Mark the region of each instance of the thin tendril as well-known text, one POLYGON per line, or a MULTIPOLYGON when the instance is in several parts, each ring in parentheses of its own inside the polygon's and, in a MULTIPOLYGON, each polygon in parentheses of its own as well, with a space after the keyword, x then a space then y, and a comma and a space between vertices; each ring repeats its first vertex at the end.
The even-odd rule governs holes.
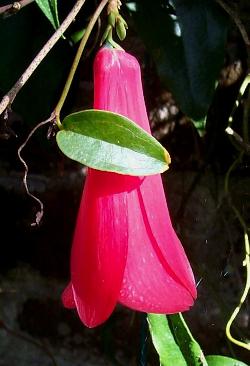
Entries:
MULTIPOLYGON (((243 342, 233 337, 231 333, 231 327, 237 316, 240 310, 246 299, 250 289, 250 252, 249 237, 248 232, 249 230, 242 216, 239 211, 234 205, 231 200, 229 188, 229 182, 230 176, 232 172, 241 161, 245 151, 241 151, 237 159, 233 162, 229 168, 225 177, 224 188, 225 193, 228 197, 229 203, 243 229, 244 233, 245 254, 245 258, 243 262, 243 266, 246 267, 246 280, 243 292, 238 304, 231 315, 226 325, 226 335, 229 340, 233 343, 245 349, 250 350, 250 343, 243 342)), ((233 109, 230 115, 228 122, 228 127, 226 128, 226 132, 232 135, 234 133, 230 133, 231 127, 233 120, 233 116, 235 112, 239 105, 241 99, 247 88, 250 83, 250 73, 245 78, 240 88, 237 99, 234 104, 233 109)), ((243 142, 248 138, 244 135, 244 140, 241 138, 243 142)), ((243 118, 243 123, 248 123, 248 121, 245 121, 245 118, 243 118)), ((247 117, 247 114, 243 115, 247 117)))
POLYGON ((33 128, 24 142, 18 149, 18 152, 17 152, 19 159, 20 160, 24 167, 24 171, 23 182, 27 195, 29 196, 39 204, 40 208, 40 209, 36 214, 35 222, 32 223, 31 226, 38 226, 40 223, 44 213, 44 205, 42 201, 36 196, 31 193, 29 189, 27 181, 27 177, 29 169, 27 164, 26 162, 21 155, 22 149, 26 146, 30 139, 33 135, 38 129, 46 124, 51 123, 54 117, 50 115, 50 118, 46 120, 41 122, 33 128))
MULTIPOLYGON (((243 262, 243 266, 246 266, 246 271, 247 277, 243 293, 240 299, 239 303, 233 312, 230 318, 227 323, 226 328, 226 334, 229 340, 235 344, 248 350, 250 350, 250 343, 246 343, 238 340, 232 336, 231 331, 231 326, 238 314, 247 297, 248 293, 250 289, 250 252, 249 237, 247 232, 244 233, 245 251, 245 259, 243 262)), ((239 212, 237 212, 237 215, 239 215, 239 212)))

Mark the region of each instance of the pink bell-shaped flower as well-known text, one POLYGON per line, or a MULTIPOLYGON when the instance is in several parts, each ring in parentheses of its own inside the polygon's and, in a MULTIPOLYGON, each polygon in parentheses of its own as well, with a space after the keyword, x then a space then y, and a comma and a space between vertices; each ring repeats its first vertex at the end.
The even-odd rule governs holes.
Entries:
MULTIPOLYGON (((71 281, 62 295, 64 306, 70 308, 76 307, 82 322, 89 327, 97 326, 106 320, 112 312, 117 302, 133 309, 145 312, 170 314, 187 310, 193 303, 196 296, 196 287, 192 271, 182 246, 172 226, 160 175, 141 177, 128 176, 88 169, 87 176, 83 193, 75 230, 71 258, 71 281)), ((131 119, 149 133, 150 129, 144 101, 139 64, 135 58, 124 51, 103 47, 97 54, 94 64, 94 108, 119 113, 131 119)))

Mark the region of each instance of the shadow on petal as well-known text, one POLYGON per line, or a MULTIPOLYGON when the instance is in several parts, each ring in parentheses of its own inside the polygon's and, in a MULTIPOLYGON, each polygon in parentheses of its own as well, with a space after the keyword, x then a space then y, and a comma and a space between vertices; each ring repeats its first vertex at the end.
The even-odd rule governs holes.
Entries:
POLYGON ((136 310, 154 313, 174 313, 188 310, 193 304, 196 293, 194 278, 188 261, 180 242, 173 229, 168 212, 160 176, 146 177, 140 188, 131 194, 129 198, 129 243, 127 260, 122 287, 120 292, 119 301, 123 304, 136 310))

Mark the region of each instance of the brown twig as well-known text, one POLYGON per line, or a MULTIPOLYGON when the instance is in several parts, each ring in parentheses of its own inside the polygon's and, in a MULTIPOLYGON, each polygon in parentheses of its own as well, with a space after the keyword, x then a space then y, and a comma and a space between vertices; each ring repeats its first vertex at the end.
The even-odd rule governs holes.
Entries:
POLYGON ((28 5, 34 1, 35 0, 19 0, 21 1, 16 1, 10 4, 0 7, 0 14, 6 15, 10 15, 19 11, 24 7, 28 5))
POLYGON ((23 179, 23 183, 27 194, 28 195, 37 202, 40 206, 40 210, 36 212, 36 217, 35 222, 32 223, 31 226, 38 226, 43 216, 44 210, 44 206, 42 201, 37 197, 30 192, 27 182, 28 168, 26 161, 22 158, 21 153, 23 149, 27 144, 30 139, 36 131, 38 129, 46 124, 51 123, 53 122, 54 118, 54 114, 52 114, 47 120, 43 121, 38 124, 33 128, 24 142, 19 148, 18 151, 18 155, 19 159, 23 165, 25 170, 23 179))
POLYGON ((10 90, 3 98, 0 104, 0 115, 12 104, 16 96, 21 89, 42 61, 57 42, 61 37, 62 35, 73 21, 85 2, 87 0, 77 0, 74 6, 64 21, 61 25, 47 42, 34 59, 25 71, 10 90))
POLYGON ((244 25, 243 24, 239 16, 235 10, 233 9, 222 0, 216 0, 216 1, 226 12, 233 20, 238 28, 247 47, 250 47, 250 40, 244 25))
MULTIPOLYGON (((37 212, 35 222, 30 225, 32 226, 39 225, 44 213, 44 206, 41 200, 30 192, 27 182, 28 166, 24 159, 22 158, 21 153, 23 149, 26 145, 37 129, 48 123, 51 123, 53 129, 53 125, 52 123, 56 124, 60 128, 61 124, 60 119, 60 112, 66 98, 69 90, 78 65, 80 60, 87 41, 95 24, 99 19, 101 13, 104 8, 109 0, 102 0, 99 4, 90 20, 80 44, 75 57, 71 68, 61 96, 54 110, 51 115, 47 120, 43 121, 34 127, 23 144, 19 147, 18 152, 18 156, 20 160, 24 167, 24 172, 23 183, 25 187, 27 194, 37 202, 40 206, 40 211, 37 212)), ((53 132, 49 131, 48 135, 50 136, 53 132)))

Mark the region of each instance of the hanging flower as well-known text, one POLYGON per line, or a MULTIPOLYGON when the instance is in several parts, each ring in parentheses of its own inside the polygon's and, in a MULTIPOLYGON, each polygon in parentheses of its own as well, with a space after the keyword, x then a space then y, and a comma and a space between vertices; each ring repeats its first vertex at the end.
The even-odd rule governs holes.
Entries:
MULTIPOLYGON (((76 307, 82 322, 89 327, 97 326, 106 320, 112 312, 117 302, 133 309, 145 312, 170 314, 187 310, 193 303, 196 296, 196 288, 192 271, 182 246, 172 226, 160 175, 144 177, 134 177, 88 169, 88 172, 76 224, 71 257, 71 281, 62 295, 64 306, 70 308, 76 307)), ((124 51, 103 47, 97 54, 94 65, 94 108, 119 113, 131 119, 148 132, 150 131, 142 89, 140 68, 136 59, 124 51)))

